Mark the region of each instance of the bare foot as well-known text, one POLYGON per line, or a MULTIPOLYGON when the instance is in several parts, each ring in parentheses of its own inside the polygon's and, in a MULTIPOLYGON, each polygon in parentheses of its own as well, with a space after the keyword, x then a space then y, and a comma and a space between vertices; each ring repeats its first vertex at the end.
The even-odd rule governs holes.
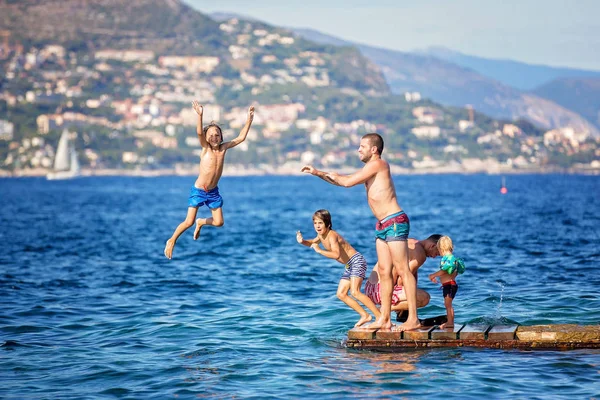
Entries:
POLYGON ((194 237, 193 235, 194 240, 197 240, 200 235, 200 231, 204 223, 201 223, 202 219, 200 218, 199 217, 196 221, 196 227, 194 233, 194 237))
POLYGON ((453 328, 454 326, 453 322, 452 324, 448 323, 444 323, 439 326, 440 329, 453 328))
POLYGON ((355 327, 359 327, 368 322, 372 320, 372 318, 370 314, 368 314, 366 315, 361 317, 358 322, 353 326, 355 327))
POLYGON ((362 328, 372 330, 388 330, 392 329, 393 325, 392 326, 391 321, 383 322, 380 317, 374 322, 372 323, 362 327, 362 328))
POLYGON ((173 258, 172 257, 173 249, 175 244, 176 243, 171 240, 173 239, 169 239, 166 243, 166 245, 164 251, 165 256, 169 259, 173 258))
POLYGON ((394 331, 410 331, 419 329, 422 327, 419 320, 417 319, 413 321, 408 321, 399 326, 395 327, 394 331))

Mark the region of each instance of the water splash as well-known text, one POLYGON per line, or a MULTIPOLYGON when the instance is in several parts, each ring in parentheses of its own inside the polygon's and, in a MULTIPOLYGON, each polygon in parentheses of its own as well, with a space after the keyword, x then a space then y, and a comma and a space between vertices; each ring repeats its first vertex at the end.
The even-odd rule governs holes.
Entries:
POLYGON ((500 289, 500 296, 499 301, 497 306, 495 318, 497 319, 501 319, 502 317, 502 307, 504 295, 505 285, 506 287, 506 282, 500 279, 499 279, 495 282, 499 285, 500 289))

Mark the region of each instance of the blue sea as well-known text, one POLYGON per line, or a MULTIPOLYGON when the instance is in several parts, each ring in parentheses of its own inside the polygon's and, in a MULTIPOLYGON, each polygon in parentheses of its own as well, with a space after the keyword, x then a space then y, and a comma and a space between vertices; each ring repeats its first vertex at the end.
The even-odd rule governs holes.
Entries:
MULTIPOLYGON (((311 176, 288 177, 223 177, 219 186, 225 202, 223 228, 205 228, 196 242, 190 229, 178 240, 172 261, 162 256, 165 242, 186 215, 188 192, 196 177, 92 177, 60 182, 34 178, 0 179, 0 302, 0 398, 7 399, 274 399, 409 398, 492 399, 600 398, 600 350, 538 351, 456 348, 415 350, 387 353, 347 349, 343 341, 359 316, 334 296, 344 267, 295 242, 296 230, 313 236, 312 212, 323 207, 331 211, 334 228, 364 254, 372 267, 376 259, 372 217, 363 187, 338 188, 311 176)), ((454 303, 457 322, 600 325, 600 177, 561 175, 507 175, 508 194, 500 194, 501 176, 480 175, 395 176, 399 202, 411 219, 411 237, 422 239, 436 232, 452 236, 456 254, 466 260, 467 271, 457 278, 460 288, 454 303)), ((420 287, 432 293, 431 303, 419 311, 422 317, 445 314, 440 288, 425 278, 439 267, 431 258, 421 268, 420 287)))

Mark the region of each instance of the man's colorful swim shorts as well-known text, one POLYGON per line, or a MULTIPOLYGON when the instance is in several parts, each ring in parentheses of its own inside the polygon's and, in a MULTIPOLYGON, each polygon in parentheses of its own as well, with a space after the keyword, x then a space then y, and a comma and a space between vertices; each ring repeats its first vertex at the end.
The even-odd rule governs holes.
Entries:
MULTIPOLYGON (((376 304, 381 304, 380 288, 380 284, 379 282, 375 284, 368 280, 366 281, 364 293, 376 304)), ((393 289, 392 295, 392 299, 391 304, 394 305, 398 304, 401 301, 406 301, 406 295, 404 291, 402 286, 395 285, 393 289)))
POLYGON ((345 270, 341 278, 342 279, 350 280, 351 277, 358 277, 364 279, 366 275, 367 263, 365 259, 360 252, 356 252, 350 259, 346 265, 345 270))
POLYGON ((410 222, 408 217, 402 210, 385 218, 377 223, 375 232, 376 234, 376 239, 380 239, 387 242, 398 241, 407 241, 410 229, 410 222))
POLYGON ((218 186, 208 191, 192 186, 187 206, 197 208, 201 206, 206 205, 211 209, 216 209, 222 207, 223 203, 223 199, 219 193, 218 186))

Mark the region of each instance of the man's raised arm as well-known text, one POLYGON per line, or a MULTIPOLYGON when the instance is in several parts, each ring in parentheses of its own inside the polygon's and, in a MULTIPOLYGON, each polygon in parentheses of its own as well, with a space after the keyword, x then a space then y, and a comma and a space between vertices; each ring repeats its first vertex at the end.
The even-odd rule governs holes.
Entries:
POLYGON ((239 134, 236 138, 227 143, 227 147, 228 149, 236 146, 245 141, 253 121, 254 113, 254 106, 249 106, 247 120, 245 124, 239 134))

